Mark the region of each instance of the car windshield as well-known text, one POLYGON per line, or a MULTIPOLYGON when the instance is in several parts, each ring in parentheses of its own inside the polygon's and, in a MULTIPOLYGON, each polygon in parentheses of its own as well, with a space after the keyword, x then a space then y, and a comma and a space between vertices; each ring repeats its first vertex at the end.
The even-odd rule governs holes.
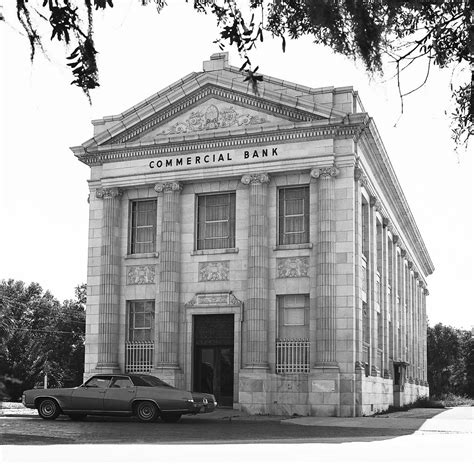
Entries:
POLYGON ((168 387, 173 388, 173 387, 160 379, 156 377, 149 375, 133 375, 135 376, 130 376, 135 386, 143 386, 158 387, 156 386, 163 387, 168 387))

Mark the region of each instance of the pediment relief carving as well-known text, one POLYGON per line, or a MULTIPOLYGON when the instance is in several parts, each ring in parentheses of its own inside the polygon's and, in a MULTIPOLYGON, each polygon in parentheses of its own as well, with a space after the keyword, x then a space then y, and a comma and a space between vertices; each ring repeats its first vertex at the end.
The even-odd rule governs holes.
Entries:
POLYGON ((228 105, 216 102, 206 106, 204 105, 187 115, 187 117, 179 118, 177 122, 168 124, 160 133, 164 135, 171 135, 183 133, 196 132, 252 125, 260 125, 269 122, 269 118, 261 115, 254 112, 228 105))

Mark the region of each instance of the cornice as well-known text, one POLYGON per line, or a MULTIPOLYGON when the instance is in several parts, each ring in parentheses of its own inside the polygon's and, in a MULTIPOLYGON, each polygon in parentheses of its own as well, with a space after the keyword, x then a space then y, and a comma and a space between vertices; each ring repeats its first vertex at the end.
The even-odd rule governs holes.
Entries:
POLYGON ((398 180, 376 128, 374 122, 371 120, 367 128, 362 134, 359 143, 365 148, 365 152, 371 167, 381 187, 383 194, 392 208, 393 212, 398 224, 403 231, 411 248, 418 259, 425 275, 429 275, 433 273, 434 267, 425 245, 398 180))
POLYGON ((352 137, 357 129, 358 123, 347 125, 324 125, 301 127, 280 128, 276 126, 263 133, 261 128, 254 131, 250 130, 232 132, 226 131, 217 136, 213 133, 198 136, 194 135, 190 137, 174 137, 175 140, 165 139, 162 143, 152 142, 131 147, 125 145, 121 147, 117 146, 98 147, 81 152, 77 151, 76 155, 80 161, 90 166, 99 165, 103 163, 146 158, 207 151, 231 149, 249 146, 255 146, 299 141, 301 140, 308 141, 322 139, 352 137))

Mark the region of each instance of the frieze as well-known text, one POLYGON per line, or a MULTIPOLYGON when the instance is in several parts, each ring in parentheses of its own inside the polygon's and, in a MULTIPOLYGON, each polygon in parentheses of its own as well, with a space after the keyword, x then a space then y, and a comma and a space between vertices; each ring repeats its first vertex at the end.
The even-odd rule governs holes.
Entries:
POLYGON ((312 178, 320 179, 318 178, 328 179, 332 177, 336 177, 339 173, 340 172, 338 168, 334 165, 333 166, 316 168, 312 169, 310 174, 312 178))
POLYGON ((179 192, 181 191, 183 187, 181 182, 167 182, 165 183, 156 184, 154 188, 154 189, 157 193, 170 192, 176 191, 179 192))
POLYGON ((101 199, 108 199, 115 198, 121 195, 123 193, 117 188, 100 188, 95 191, 96 197, 96 198, 101 199))
POLYGON ((277 278, 291 278, 308 277, 309 263, 309 257, 291 257, 287 258, 277 258, 277 278))
POLYGON ((127 280, 127 285, 140 285, 151 284, 155 283, 155 265, 137 265, 135 266, 127 266, 126 270, 127 280))
POLYGON ((268 119, 257 115, 238 113, 232 106, 219 108, 213 104, 208 106, 205 111, 200 110, 192 112, 188 119, 176 123, 169 128, 162 131, 162 134, 167 135, 179 134, 193 132, 197 132, 227 128, 235 126, 239 127, 244 126, 262 124, 268 122, 268 119))
POLYGON ((201 281, 229 281, 229 269, 230 261, 211 261, 209 262, 203 262, 199 263, 198 280, 201 281))
POLYGON ((255 174, 247 174, 243 176, 242 175, 241 181, 244 185, 269 183, 270 179, 269 175, 265 173, 259 173, 255 174))

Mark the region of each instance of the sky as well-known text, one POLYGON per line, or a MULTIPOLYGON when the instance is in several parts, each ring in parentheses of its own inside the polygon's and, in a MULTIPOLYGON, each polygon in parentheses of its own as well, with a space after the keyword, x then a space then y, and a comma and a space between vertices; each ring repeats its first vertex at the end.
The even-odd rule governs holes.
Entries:
MULTIPOLYGON (((99 51, 100 88, 92 92, 92 106, 78 87, 71 86, 72 76, 64 61, 64 48, 48 42, 48 58, 39 53, 32 65, 29 59, 29 45, 14 14, 14 2, 7 2, 2 9, 8 23, 0 24, 0 278, 37 282, 60 300, 74 298, 74 287, 86 281, 87 260, 88 211, 87 205, 89 168, 75 158, 69 147, 79 145, 92 136, 91 120, 120 113, 193 71, 201 71, 203 61, 220 50, 213 42, 218 36, 214 18, 193 12, 192 3, 172 2, 158 16, 152 6, 140 7, 137 0, 123 0, 105 14, 100 12, 95 15, 96 47, 99 51)), ((288 42, 285 55, 281 50, 281 43, 267 36, 252 57, 252 62, 259 65, 261 73, 311 87, 340 86, 352 85, 359 93, 365 109, 374 119, 435 267, 434 275, 428 277, 429 296, 427 302, 429 322, 433 325, 440 322, 469 330, 474 322, 470 290, 474 282, 473 261, 473 155, 464 150, 455 152, 447 116, 452 110, 450 84, 453 74, 451 70, 433 69, 427 84, 405 99, 402 116, 396 81, 388 71, 384 76, 371 78, 362 66, 306 39, 288 42)), ((424 80, 425 66, 421 63, 402 79, 402 88, 409 91, 424 80)), ((230 49, 230 63, 239 67, 243 60, 230 49)))

